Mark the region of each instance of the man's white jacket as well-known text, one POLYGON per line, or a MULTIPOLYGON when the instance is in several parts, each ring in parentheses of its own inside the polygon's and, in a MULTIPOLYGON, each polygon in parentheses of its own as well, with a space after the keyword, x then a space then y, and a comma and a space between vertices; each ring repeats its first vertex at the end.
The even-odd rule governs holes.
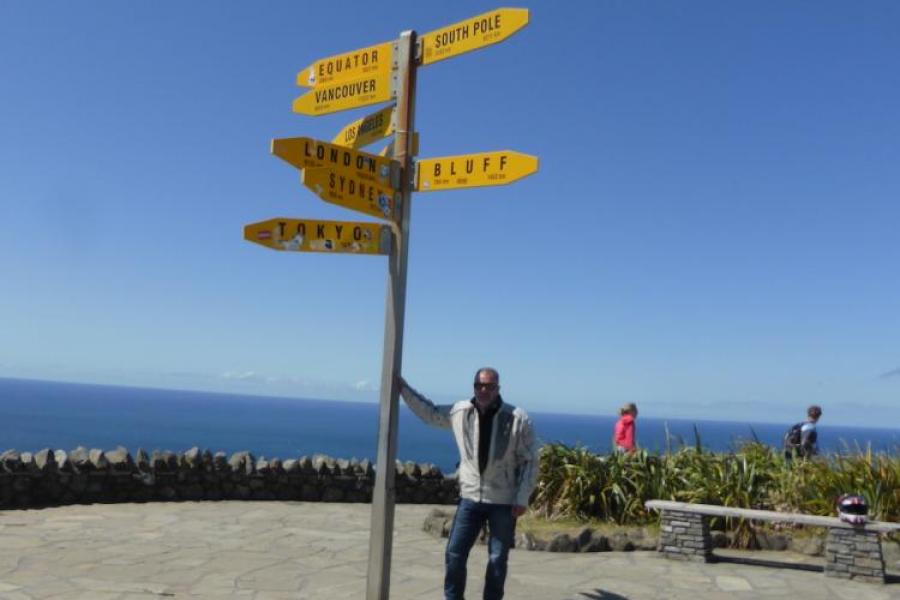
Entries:
POLYGON ((401 395, 411 410, 426 423, 439 427, 452 429, 459 450, 460 458, 458 478, 461 497, 478 502, 527 506, 530 495, 536 483, 538 471, 538 458, 537 443, 531 420, 525 411, 503 402, 493 419, 489 453, 484 473, 479 473, 479 414, 472 400, 462 400, 451 405, 436 405, 405 383, 401 388, 401 395))

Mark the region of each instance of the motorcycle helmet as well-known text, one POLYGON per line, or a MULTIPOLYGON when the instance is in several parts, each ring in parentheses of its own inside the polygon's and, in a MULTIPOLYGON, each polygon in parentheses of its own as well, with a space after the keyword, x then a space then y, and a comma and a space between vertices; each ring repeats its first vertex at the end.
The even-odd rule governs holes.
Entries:
POLYGON ((855 525, 864 524, 867 520, 868 511, 867 502, 863 496, 851 494, 844 494, 837 500, 838 515, 840 520, 855 525))

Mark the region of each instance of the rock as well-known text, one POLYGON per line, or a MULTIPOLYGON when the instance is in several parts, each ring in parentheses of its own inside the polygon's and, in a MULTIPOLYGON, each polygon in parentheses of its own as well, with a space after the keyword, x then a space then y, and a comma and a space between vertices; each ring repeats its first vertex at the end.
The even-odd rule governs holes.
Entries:
POLYGON ((368 459, 363 459, 359 464, 360 469, 363 474, 368 477, 372 477, 374 474, 374 469, 371 463, 368 459))
POLYGON ((64 450, 58 449, 54 451, 54 459, 57 465, 59 470, 70 470, 70 466, 68 454, 64 450))
POLYGON ((423 524, 423 531, 427 532, 435 537, 448 537, 450 527, 454 518, 454 514, 442 509, 433 509, 426 518, 423 524))
POLYGON ((727 534, 723 531, 720 530, 710 531, 710 535, 711 543, 713 548, 727 548, 729 544, 729 540, 727 534))
POLYGON ((286 459, 282 465, 283 470, 287 473, 291 474, 300 472, 300 465, 298 459, 286 459))
POLYGON ((255 465, 255 458, 247 451, 233 453, 228 462, 233 472, 249 475, 252 475, 255 465))
POLYGON ((90 461, 89 451, 84 446, 80 446, 69 452, 69 461, 77 470, 86 469, 91 469, 93 466, 90 461))
POLYGON ((331 474, 334 472, 335 464, 332 458, 325 455, 317 454, 312 458, 312 467, 315 472, 322 476, 326 476, 331 474))
POLYGON ((213 466, 216 471, 223 471, 227 469, 230 470, 230 465, 227 459, 227 455, 223 452, 219 451, 221 452, 216 452, 213 458, 213 466))
POLYGON ((57 464, 55 460, 55 455, 52 449, 46 448, 41 450, 34 455, 34 462, 38 470, 45 472, 52 472, 57 470, 57 464))
POLYGON ((580 547, 580 552, 607 552, 611 550, 608 538, 607 537, 596 532, 592 532, 590 540, 584 545, 580 547))
POLYGON ((418 464, 411 461, 406 461, 408 462, 403 463, 402 471, 409 477, 413 477, 417 478, 421 476, 421 470, 418 464))
POLYGON ((179 461, 181 465, 194 469, 200 468, 201 462, 201 451, 196 445, 182 454, 179 461))
POLYGON ((633 551, 635 548, 634 544, 628 537, 627 533, 621 531, 617 531, 607 538, 612 551, 633 551))
POLYGON ((814 536, 807 536, 796 536, 791 539, 789 546, 790 550, 810 556, 822 556, 824 552, 825 540, 822 538, 814 536))
POLYGON ((577 542, 570 536, 564 533, 560 533, 553 536, 549 542, 547 547, 547 551, 552 552, 575 552, 577 549, 577 542))
POLYGON ((783 551, 787 549, 789 544, 788 538, 784 534, 758 532, 756 536, 760 549, 764 550, 783 551))
POLYGON ((150 460, 147 453, 143 448, 139 448, 136 454, 135 461, 136 465, 139 470, 144 471, 149 470, 150 466, 150 460))
POLYGON ((576 535, 575 538, 577 549, 583 551, 584 548, 589 545, 592 538, 593 530, 587 527, 583 527, 576 535))
POLYGON ((108 470, 109 464, 106 458, 105 454, 102 450, 94 448, 90 450, 89 455, 89 459, 94 468, 98 470, 108 470))
POLYGON ((0 454, 0 466, 6 471, 11 472, 15 472, 22 469, 21 456, 15 449, 9 449, 0 454))
POLYGON ((116 449, 105 454, 106 459, 113 469, 119 471, 124 471, 131 470, 134 465, 132 458, 125 447, 119 446, 116 449))

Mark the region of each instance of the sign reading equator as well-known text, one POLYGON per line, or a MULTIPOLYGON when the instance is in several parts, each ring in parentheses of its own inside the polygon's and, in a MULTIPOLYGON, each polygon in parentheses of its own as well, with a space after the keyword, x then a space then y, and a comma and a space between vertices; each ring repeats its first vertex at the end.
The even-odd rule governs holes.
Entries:
POLYGON ((332 221, 305 219, 275 218, 264 221, 246 225, 244 229, 244 239, 276 250, 285 251, 366 254, 390 254, 391 232, 390 226, 376 223, 332 221))
POLYGON ((391 159, 307 137, 297 137, 295 138, 277 138, 272 140, 271 145, 272 153, 299 169, 328 167, 345 174, 352 175, 361 180, 379 184, 385 187, 391 187, 391 171, 394 163, 391 159))
POLYGON ((513 151, 505 150, 470 154, 422 159, 418 161, 416 170, 415 191, 422 192, 508 184, 534 173, 538 170, 538 157, 513 151))
POLYGON ((361 76, 371 76, 377 73, 389 73, 394 69, 393 42, 387 42, 321 59, 306 67, 298 73, 296 80, 297 86, 315 88, 334 82, 357 78, 361 76))
POLYGON ((504 40, 528 24, 529 20, 529 10, 521 8, 500 8, 424 34, 420 36, 421 51, 420 64, 426 65, 490 45, 504 40))

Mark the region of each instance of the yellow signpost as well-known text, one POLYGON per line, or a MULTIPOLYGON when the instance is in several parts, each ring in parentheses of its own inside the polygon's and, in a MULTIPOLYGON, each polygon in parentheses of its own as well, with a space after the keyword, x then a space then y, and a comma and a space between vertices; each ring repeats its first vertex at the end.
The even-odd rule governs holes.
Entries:
POLYGON ((401 371, 412 193, 507 184, 538 171, 538 158, 516 152, 500 151, 424 159, 416 165, 412 158, 418 154, 418 137, 414 126, 416 75, 417 68, 500 42, 529 23, 528 9, 501 8, 419 36, 413 31, 403 31, 396 40, 320 59, 298 72, 296 85, 311 89, 292 103, 294 112, 315 116, 394 100, 396 103, 345 126, 330 143, 307 137, 273 139, 271 152, 302 171, 301 182, 323 200, 388 221, 376 223, 326 221, 307 219, 273 219, 244 226, 244 239, 280 251, 321 252, 387 255, 387 288, 375 475, 371 501, 371 519, 365 600, 389 600, 395 495, 395 468, 399 406, 399 376, 401 371), (357 149, 393 135, 380 156, 357 149))
POLYGON ((276 250, 287 251, 386 255, 390 253, 391 239, 391 226, 375 223, 332 221, 303 219, 276 218, 244 226, 244 239, 276 250))
POLYGON ((389 187, 377 184, 331 168, 317 168, 313 169, 304 169, 301 175, 303 185, 312 191, 324 201, 384 219, 394 220, 398 193, 389 187))
POLYGON ((315 116, 356 108, 388 101, 395 98, 394 81, 390 71, 371 75, 365 75, 351 79, 341 80, 316 87, 293 101, 293 112, 315 116))
POLYGON ((345 175, 352 176, 364 181, 392 187, 392 170, 396 171, 396 165, 392 159, 306 137, 278 138, 272 140, 271 149, 272 153, 299 169, 328 167, 345 175))
POLYGON ((395 67, 395 63, 393 55, 394 42, 387 42, 318 60, 298 73, 296 80, 297 86, 313 88, 340 81, 378 74, 390 73, 395 67))
POLYGON ((504 40, 527 25, 529 21, 529 9, 511 8, 502 8, 476 16, 422 35, 419 37, 422 50, 420 60, 423 66, 494 44, 504 40))
POLYGON ((538 157, 511 151, 501 151, 423 159, 417 163, 415 191, 423 192, 484 186, 505 185, 532 174, 538 170, 538 157))
POLYGON ((360 148, 364 147, 393 134, 395 129, 395 107, 389 106, 355 121, 346 126, 332 139, 332 143, 343 147, 360 148))

